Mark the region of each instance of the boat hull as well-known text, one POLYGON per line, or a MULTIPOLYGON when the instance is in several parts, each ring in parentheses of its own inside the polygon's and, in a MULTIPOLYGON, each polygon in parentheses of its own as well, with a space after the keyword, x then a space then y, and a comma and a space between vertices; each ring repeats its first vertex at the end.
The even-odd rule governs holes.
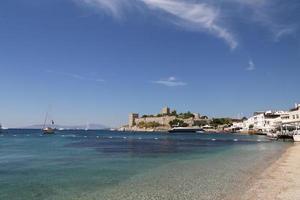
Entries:
POLYGON ((300 135, 293 135, 294 142, 300 142, 300 135))
POLYGON ((174 128, 170 130, 167 132, 172 133, 178 133, 182 132, 180 133, 185 133, 189 132, 190 133, 194 133, 199 132, 204 130, 200 128, 174 128))
POLYGON ((43 133, 46 134, 54 134, 55 133, 55 129, 51 128, 45 128, 44 130, 43 128, 43 133))
POLYGON ((269 132, 266 134, 269 138, 278 138, 278 134, 277 133, 273 133, 269 132))

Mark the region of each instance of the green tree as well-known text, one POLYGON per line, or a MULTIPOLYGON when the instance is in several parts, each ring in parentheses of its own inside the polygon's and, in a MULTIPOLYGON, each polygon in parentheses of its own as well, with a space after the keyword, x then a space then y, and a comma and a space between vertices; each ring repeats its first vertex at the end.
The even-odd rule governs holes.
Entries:
POLYGON ((195 123, 192 125, 197 126, 201 126, 199 127, 207 125, 210 123, 206 120, 198 120, 193 122, 195 123))
POLYGON ((176 119, 175 119, 171 121, 170 120, 169 125, 172 127, 186 127, 189 125, 182 120, 176 119))
POLYGON ((177 111, 175 110, 171 112, 170 115, 173 116, 177 116, 177 111))
POLYGON ((211 126, 216 127, 224 125, 228 125, 232 124, 232 120, 229 118, 213 118, 213 119, 210 124, 211 126))
POLYGON ((189 111, 185 113, 182 113, 178 114, 178 118, 186 119, 190 118, 194 118, 194 114, 193 114, 189 111))
POLYGON ((141 121, 143 122, 139 122, 138 127, 141 128, 155 128, 161 126, 158 122, 147 122, 141 121))

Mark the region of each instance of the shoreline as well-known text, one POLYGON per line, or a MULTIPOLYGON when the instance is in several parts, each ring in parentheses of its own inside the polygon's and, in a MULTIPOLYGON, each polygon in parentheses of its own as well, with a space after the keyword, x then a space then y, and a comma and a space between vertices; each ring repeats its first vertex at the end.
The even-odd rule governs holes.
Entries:
POLYGON ((254 177, 249 180, 249 186, 246 190, 244 194, 237 199, 250 200, 275 200, 273 199, 282 200, 294 200, 300 198, 300 144, 295 143, 290 147, 289 147, 283 152, 279 158, 275 161, 261 173, 254 177))

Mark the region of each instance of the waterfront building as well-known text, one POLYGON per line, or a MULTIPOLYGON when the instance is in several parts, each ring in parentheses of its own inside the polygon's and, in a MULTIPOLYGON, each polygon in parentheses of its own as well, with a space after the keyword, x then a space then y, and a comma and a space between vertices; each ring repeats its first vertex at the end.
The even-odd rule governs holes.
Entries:
POLYGON ((243 129, 244 125, 244 122, 242 121, 235 121, 237 122, 233 122, 231 127, 230 128, 231 130, 235 130, 235 131, 243 129))
POLYGON ((289 110, 286 114, 281 117, 282 121, 283 124, 300 123, 300 104, 295 104, 295 107, 289 110))
POLYGON ((267 111, 265 112, 256 112, 248 119, 243 122, 243 131, 252 131, 252 130, 257 132, 264 133, 276 131, 277 128, 281 126, 282 121, 281 117, 286 115, 288 113, 284 111, 274 111, 276 112, 271 111, 267 111))

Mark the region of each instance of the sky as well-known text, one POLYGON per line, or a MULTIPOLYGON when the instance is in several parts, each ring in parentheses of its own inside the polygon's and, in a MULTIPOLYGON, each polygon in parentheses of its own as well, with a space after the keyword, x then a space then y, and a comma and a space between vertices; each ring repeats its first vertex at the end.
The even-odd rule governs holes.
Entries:
POLYGON ((269 110, 285 110, 291 108, 296 102, 300 102, 299 83, 300 65, 300 2, 295 0, 120 0, 12 0, 0 2, 0 122, 6 127, 18 127, 43 123, 46 111, 50 109, 50 115, 58 124, 69 125, 96 123, 114 127, 127 123, 128 112, 147 113, 158 113, 165 105, 182 112, 191 111, 214 117, 233 117, 250 116, 254 111, 269 110))

